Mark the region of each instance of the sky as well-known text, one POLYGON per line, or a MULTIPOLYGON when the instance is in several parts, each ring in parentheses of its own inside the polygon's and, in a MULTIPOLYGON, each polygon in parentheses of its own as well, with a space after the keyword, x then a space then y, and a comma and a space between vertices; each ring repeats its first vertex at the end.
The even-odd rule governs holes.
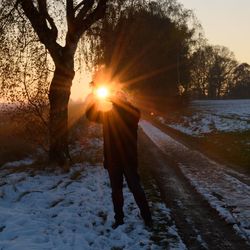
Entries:
MULTIPOLYGON (((226 46, 234 53, 237 60, 241 63, 246 62, 250 64, 250 0, 179 0, 179 2, 183 4, 185 8, 193 10, 196 16, 202 25, 204 30, 205 36, 210 44, 226 46)), ((72 95, 73 99, 82 99, 89 93, 88 84, 90 80, 90 76, 85 76, 84 81, 73 84, 72 91, 72 95), (83 89, 81 94, 78 89, 83 89)))
POLYGON ((250 0, 179 0, 179 2, 183 4, 185 8, 193 10, 196 16, 202 25, 205 33, 205 36, 208 40, 208 42, 214 45, 222 45, 228 47, 235 54, 236 58, 239 62, 246 62, 250 64, 250 0))
MULTIPOLYGON (((202 25, 208 42, 214 45, 222 45, 227 47, 234 52, 236 59, 240 62, 246 62, 250 64, 250 0, 179 0, 179 2, 183 4, 185 8, 193 10, 196 16, 202 25)), ((82 77, 82 81, 75 80, 71 91, 72 93, 71 97, 75 100, 85 98, 89 92, 88 83, 90 82, 91 76, 85 73, 82 77)))

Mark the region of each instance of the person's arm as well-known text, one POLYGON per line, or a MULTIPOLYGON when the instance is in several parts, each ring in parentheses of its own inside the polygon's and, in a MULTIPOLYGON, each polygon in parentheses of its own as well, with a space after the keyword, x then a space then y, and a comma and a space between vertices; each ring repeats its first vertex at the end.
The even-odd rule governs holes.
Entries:
POLYGON ((119 109, 124 113, 125 113, 127 117, 129 117, 135 122, 133 123, 138 123, 140 119, 141 113, 139 109, 134 106, 129 102, 125 101, 126 102, 114 101, 113 100, 113 105, 118 109, 119 109))
POLYGON ((134 111, 133 111, 136 121, 137 119, 138 123, 141 117, 141 113, 139 109, 132 105, 131 105, 134 111))
POLYGON ((129 108, 128 110, 130 111, 128 111, 132 120, 134 121, 134 123, 138 124, 140 119, 141 114, 140 110, 131 104, 129 102, 129 108))
POLYGON ((89 103, 88 103, 85 114, 88 120, 99 123, 102 123, 103 121, 103 112, 99 110, 97 106, 98 106, 94 100, 93 101, 93 97, 89 103))

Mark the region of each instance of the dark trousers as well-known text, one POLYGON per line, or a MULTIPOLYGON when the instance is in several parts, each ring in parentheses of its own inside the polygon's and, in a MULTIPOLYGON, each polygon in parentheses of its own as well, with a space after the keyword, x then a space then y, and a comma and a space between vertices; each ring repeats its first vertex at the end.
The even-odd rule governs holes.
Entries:
POLYGON ((108 166, 108 170, 112 191, 112 199, 114 208, 115 216, 115 220, 122 220, 124 216, 123 209, 124 200, 123 199, 123 190, 122 192, 123 184, 123 176, 125 176, 126 181, 130 190, 131 191, 138 206, 140 210, 141 215, 145 222, 151 220, 151 215, 146 197, 144 192, 140 184, 140 179, 137 170, 136 163, 129 166, 121 166, 117 165, 108 166))

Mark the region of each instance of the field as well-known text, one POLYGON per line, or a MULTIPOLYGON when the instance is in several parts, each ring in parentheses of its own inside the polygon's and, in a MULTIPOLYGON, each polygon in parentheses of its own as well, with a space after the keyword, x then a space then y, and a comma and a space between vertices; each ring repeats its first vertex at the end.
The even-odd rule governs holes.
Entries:
MULTIPOLYGON (((11 119, 11 111, 2 120, 0 138, 3 146, 8 147, 5 157, 1 148, 1 165, 0 198, 1 202, 0 229, 0 249, 144 249, 170 249, 174 250, 199 249, 248 249, 247 242, 250 242, 249 208, 250 180, 248 176, 233 170, 207 157, 204 152, 231 164, 235 162, 237 168, 247 169, 249 154, 245 160, 242 156, 242 149, 248 151, 250 129, 239 125, 235 130, 234 121, 236 115, 247 120, 247 114, 236 110, 227 126, 223 126, 223 120, 226 115, 225 107, 216 112, 204 108, 204 102, 194 102, 185 112, 162 116, 152 116, 157 127, 144 119, 139 122, 138 150, 139 171, 152 213, 154 223, 152 228, 145 227, 139 215, 139 210, 127 186, 124 181, 125 213, 125 224, 112 231, 113 213, 110 184, 107 172, 102 166, 103 156, 102 126, 88 122, 83 116, 84 106, 70 106, 70 153, 73 161, 70 170, 66 173, 55 165, 47 163, 45 154, 29 154, 24 142, 29 138, 35 140, 37 136, 26 131, 24 118, 17 121, 11 119), (193 130, 192 118, 196 116, 196 126, 200 133, 184 132, 193 130), (211 121, 217 129, 212 129, 208 121, 211 121), (217 113, 213 121, 211 113, 217 113), (241 142, 241 148, 236 148, 241 142), (229 155, 228 149, 233 150, 229 155), (14 155, 24 153, 28 155, 14 155)), ((210 102, 209 107, 216 104, 210 102)))
POLYGON ((1 140, 0 149, 0 166, 9 161, 14 161, 22 159, 28 157, 33 151, 34 153, 34 148, 30 140, 31 136, 29 132, 27 131, 26 126, 27 125, 24 118, 20 119, 20 116, 15 114, 14 110, 6 112, 2 109, 0 111, 1 120, 0 121, 0 142, 1 140))
MULTIPOLYGON (((0 149, 0 166, 8 162, 13 161, 17 161, 21 159, 25 159, 30 158, 31 155, 39 151, 46 152, 48 151, 48 128, 44 125, 39 117, 32 110, 28 109, 18 109, 15 105, 5 104, 0 104, 0 142, 1 140, 0 149)), ((70 138, 70 142, 75 140, 74 136, 75 132, 75 123, 83 116, 84 110, 84 106, 82 103, 78 103, 70 102, 69 109, 69 118, 70 138)), ((44 109, 44 113, 46 113, 48 109, 44 109)))
POLYGON ((193 101, 189 107, 184 110, 174 113, 158 117, 157 118, 160 123, 168 125, 171 128, 188 143, 216 159, 236 168, 240 168, 249 173, 250 171, 250 100, 203 100, 201 101, 193 101))

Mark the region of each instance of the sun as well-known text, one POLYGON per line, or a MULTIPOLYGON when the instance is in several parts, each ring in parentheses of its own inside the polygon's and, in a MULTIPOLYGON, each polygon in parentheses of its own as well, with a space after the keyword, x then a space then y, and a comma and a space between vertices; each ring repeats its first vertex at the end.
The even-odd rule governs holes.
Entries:
POLYGON ((101 99, 105 99, 109 96, 109 92, 110 92, 108 88, 104 86, 101 86, 97 88, 96 93, 97 97, 101 99))

